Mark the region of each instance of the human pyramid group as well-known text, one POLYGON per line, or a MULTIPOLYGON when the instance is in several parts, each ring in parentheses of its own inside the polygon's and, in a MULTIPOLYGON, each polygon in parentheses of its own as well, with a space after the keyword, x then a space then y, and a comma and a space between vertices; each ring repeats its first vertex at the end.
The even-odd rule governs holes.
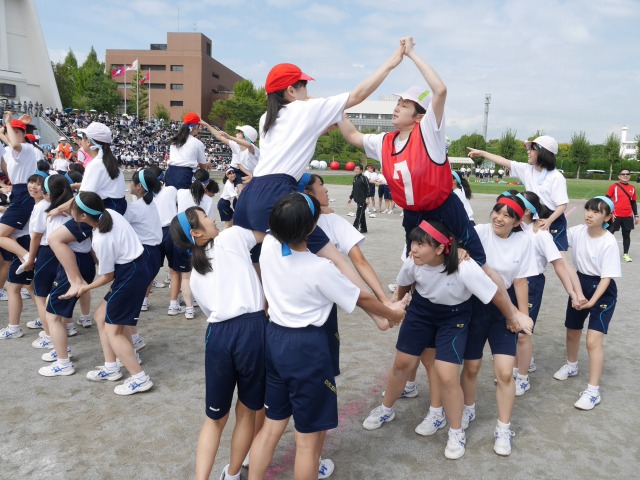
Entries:
POLYGON ((231 456, 220 479, 238 479, 243 464, 249 464, 249 479, 263 479, 291 416, 295 423, 296 456, 293 476, 297 479, 327 478, 334 470, 332 461, 320 458, 325 434, 338 425, 336 377, 340 373, 337 305, 349 313, 360 306, 382 331, 400 324, 396 354, 381 404, 364 420, 364 429, 375 429, 394 419, 393 404, 399 398, 416 396, 415 377, 421 359, 427 368, 432 407, 415 432, 427 436, 450 423, 445 456, 454 460, 465 454, 465 430, 475 418, 476 386, 485 344, 490 344, 496 381, 497 419, 494 450, 499 455, 511 454, 511 416, 516 397, 531 388, 527 371, 533 367, 531 335, 541 302, 547 262, 552 264, 567 292, 567 362, 554 375, 559 381, 578 374, 577 358, 584 321, 589 318, 587 340, 590 361, 589 384, 574 406, 588 411, 601 401, 598 387, 603 366, 602 343, 616 304, 615 277, 622 275, 617 242, 605 228, 614 211, 609 198, 599 196, 585 203, 585 224, 568 229, 564 213, 568 200, 565 178, 555 169, 556 141, 547 135, 527 143, 528 164, 520 164, 471 148, 470 157, 482 156, 508 169, 525 184, 526 192, 507 191, 497 197, 489 224, 475 225, 468 199, 469 183, 450 167, 446 154, 444 110, 447 88, 436 72, 415 50, 412 37, 405 37, 389 60, 353 90, 333 97, 308 99, 307 82, 313 80, 293 64, 276 64, 265 79, 268 104, 257 133, 243 127, 233 138, 189 113, 171 143, 168 169, 146 168, 133 173, 130 190, 136 201, 126 204, 123 176, 110 149, 111 129, 96 121, 80 131, 82 147, 92 156, 80 185, 72 185, 65 176, 38 172, 31 144, 25 142, 25 124, 7 114, 2 153, 12 185, 11 205, 0 221, 0 244, 12 262, 9 274, 9 326, 0 333, 4 339, 22 337, 17 308, 20 286, 32 284, 44 331, 34 344, 52 348, 45 356, 53 363, 38 370, 44 377, 74 374, 66 333, 77 299, 81 299, 82 321, 91 324, 86 299, 92 289, 111 283, 111 288, 94 314, 105 364, 86 376, 95 382, 120 380, 123 366, 132 376, 115 388, 115 394, 128 395, 149 390, 154 384, 139 364, 136 348, 144 345, 135 328, 141 310, 148 309, 148 292, 166 256, 171 270, 171 301, 168 313, 193 318, 193 297, 209 320, 205 335, 206 417, 199 436, 196 459, 196 478, 209 478, 237 388, 231 456), (405 261, 397 277, 398 289, 389 301, 376 274, 358 247, 365 237, 330 209, 328 193, 320 176, 305 172, 319 136, 336 123, 348 142, 365 150, 368 157, 379 161, 394 202, 404 210, 405 261), (429 87, 411 87, 400 95, 392 117, 396 132, 361 135, 343 113, 374 92, 405 56, 412 60, 429 87), (194 136, 202 125, 233 149, 236 161, 226 175, 238 203, 224 202, 226 228, 220 231, 213 217, 212 197, 218 190, 207 174, 202 145, 194 136), (571 245, 576 273, 562 254, 571 245), (187 309, 177 302, 181 289, 187 309))

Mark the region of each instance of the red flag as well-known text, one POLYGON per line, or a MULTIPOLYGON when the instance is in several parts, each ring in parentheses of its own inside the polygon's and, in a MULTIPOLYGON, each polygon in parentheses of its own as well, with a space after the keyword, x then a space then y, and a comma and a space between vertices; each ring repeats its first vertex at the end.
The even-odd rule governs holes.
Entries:
POLYGON ((146 82, 149 82, 150 80, 150 72, 148 71, 142 79, 141 78, 140 85, 142 85, 146 82))
POLYGON ((111 70, 111 78, 114 79, 118 77, 126 75, 125 74, 125 66, 121 66, 111 70))

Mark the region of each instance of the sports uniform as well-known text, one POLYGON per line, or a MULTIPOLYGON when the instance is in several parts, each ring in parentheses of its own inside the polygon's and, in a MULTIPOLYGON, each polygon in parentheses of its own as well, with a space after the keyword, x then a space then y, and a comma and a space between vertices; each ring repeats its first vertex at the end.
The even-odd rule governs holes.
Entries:
POLYGON ((193 173, 198 168, 198 164, 202 164, 206 163, 205 148, 202 142, 191 135, 189 135, 184 145, 180 147, 173 144, 170 144, 168 166, 165 176, 165 185, 174 187, 177 189, 188 189, 192 182, 193 173))
POLYGON ((110 177, 103 162, 102 151, 98 149, 98 155, 87 165, 79 191, 93 192, 99 195, 102 199, 106 208, 112 209, 123 215, 127 208, 127 203, 125 197, 125 183, 123 171, 119 170, 118 176, 114 179, 110 177))

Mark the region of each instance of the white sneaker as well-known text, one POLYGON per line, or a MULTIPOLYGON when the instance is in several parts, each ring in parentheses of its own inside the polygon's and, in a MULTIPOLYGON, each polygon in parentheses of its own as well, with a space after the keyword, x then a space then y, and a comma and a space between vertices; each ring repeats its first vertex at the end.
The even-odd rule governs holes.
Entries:
POLYGON ((384 209, 386 210, 382 211, 382 214, 386 214, 390 211, 388 209, 384 209))
POLYGON ((355 217, 356 216, 355 212, 349 212, 348 211, 347 216, 351 217, 355 217))
MULTIPOLYGON (((57 353, 56 353, 55 349, 53 349, 48 352, 43 354, 40 358, 44 361, 51 362, 57 361, 58 357, 57 353)), ((67 348, 68 357, 69 359, 73 358, 70 347, 67 348)))
POLYGON ((181 306, 179 305, 176 307, 169 306, 167 313, 167 315, 171 316, 175 316, 181 313, 185 313, 185 309, 181 306))
POLYGON ((166 284, 161 281, 154 279, 153 282, 153 287, 156 288, 165 288, 166 286, 166 284))
POLYGON ((150 306, 150 300, 147 298, 146 297, 143 301, 141 308, 141 311, 148 311, 150 306))
MULTIPOLYGON (((414 383, 413 387, 409 388, 405 385, 401 394, 399 398, 414 398, 418 396, 419 395, 419 391, 417 387, 414 383)), ((382 395, 384 398, 385 392, 383 390, 382 395)))
POLYGON ((146 348, 146 344, 142 338, 143 337, 138 337, 137 340, 133 341, 133 346, 136 351, 143 349, 145 346, 146 348))
POLYGON ((371 218, 377 218, 377 215, 373 213, 372 213, 368 215, 370 219, 371 218))
POLYGON ((372 410, 369 416, 365 419, 363 423, 363 427, 368 430, 373 430, 381 427, 385 423, 392 421, 395 417, 395 413, 392 408, 390 412, 385 412, 382 406, 379 406, 372 410))
MULTIPOLYGON (((136 351, 135 350, 136 359, 138 363, 138 364, 142 364, 142 360, 138 352, 136 351)), ((122 368, 124 366, 119 358, 116 358, 116 363, 118 368, 122 368)))
POLYGON ((597 405, 601 402, 601 397, 599 393, 594 396, 591 392, 587 391, 580 392, 580 397, 578 401, 573 405, 577 408, 583 410, 591 410, 597 405))
POLYGON ((187 319, 191 319, 195 318, 195 312, 194 307, 186 307, 185 310, 185 318, 187 319))
POLYGON ((377 209, 373 208, 372 212, 375 212, 373 213, 377 212, 377 209))
POLYGON ((87 328, 92 326, 92 320, 90 315, 86 316, 88 317, 83 317, 82 314, 76 322, 77 324, 78 325, 84 328, 87 328))
POLYGON ((23 336, 24 334, 21 328, 19 328, 15 331, 9 328, 10 327, 6 327, 0 330, 0 339, 8 339, 19 338, 23 336))
POLYGON ((325 479, 329 477, 333 472, 335 468, 334 462, 329 459, 322 459, 321 457, 320 461, 318 473, 318 479, 325 479))
POLYGON ((192 306, 195 307, 199 307, 199 305, 196 299, 194 298, 192 298, 192 306))
POLYGON ((465 406, 463 411, 462 420, 462 427, 465 431, 468 428, 471 421, 475 420, 476 416, 476 414, 475 409, 471 409, 465 406))
POLYGON ((395 284, 389 284, 388 287, 391 292, 395 292, 397 289, 397 287, 398 285, 394 283, 395 284))
POLYGON ((1 288, 0 291, 0 301, 8 301, 8 294, 5 288, 1 288))
POLYGON ((119 368, 117 370, 113 371, 108 370, 105 366, 101 366, 98 370, 89 371, 85 377, 89 380, 98 382, 103 380, 112 381, 116 381, 118 380, 123 376, 119 368))
POLYGON ((503 456, 507 456, 511 454, 511 438, 516 434, 508 428, 504 429, 496 426, 494 433, 495 441, 494 446, 494 450, 496 454, 503 456))
POLYGON ((40 319, 38 318, 33 321, 30 321, 26 323, 26 326, 31 329, 42 329, 43 327, 43 325, 40 319))
POLYGON ((518 375, 515 381, 515 395, 520 396, 524 395, 524 393, 530 389, 530 381, 528 375, 524 376, 518 375))
POLYGON ((78 333, 78 332, 75 326, 71 324, 67 324, 67 337, 71 337, 77 335, 78 333))
POLYGON ((149 390, 153 385, 152 381, 148 375, 145 375, 146 378, 141 381, 136 381, 133 376, 126 380, 123 384, 119 385, 114 388, 114 393, 121 395, 130 395, 143 392, 149 390))
POLYGON ((46 336, 39 336, 37 340, 32 341, 32 346, 33 348, 42 349, 52 349, 53 347, 52 341, 51 338, 45 335, 46 336))
POLYGON ((536 372, 537 368, 534 357, 532 355, 531 359, 530 364, 528 368, 528 373, 536 372))
POLYGON ((429 436, 434 434, 440 429, 445 427, 447 423, 444 415, 440 415, 436 414, 430 410, 428 414, 419 425, 415 428, 415 432, 420 435, 425 436, 429 436))
POLYGON ((20 292, 21 298, 24 299, 29 299, 31 298, 31 294, 29 292, 26 288, 22 288, 20 292))
POLYGON ((384 213, 388 214, 394 214, 394 210, 392 209, 393 210, 389 210, 384 213))
POLYGON ((37 371, 40 375, 48 377, 59 376, 66 376, 71 375, 76 372, 73 363, 69 363, 67 366, 63 366, 60 362, 57 361, 52 364, 47 366, 42 367, 37 371))
POLYGON ((558 371, 553 374, 554 378, 562 381, 577 375, 579 370, 577 366, 574 368, 569 365, 566 362, 558 371))
POLYGON ((458 433, 449 430, 447 443, 444 454, 446 458, 451 459, 457 459, 463 456, 465 452, 466 436, 464 432, 458 433))

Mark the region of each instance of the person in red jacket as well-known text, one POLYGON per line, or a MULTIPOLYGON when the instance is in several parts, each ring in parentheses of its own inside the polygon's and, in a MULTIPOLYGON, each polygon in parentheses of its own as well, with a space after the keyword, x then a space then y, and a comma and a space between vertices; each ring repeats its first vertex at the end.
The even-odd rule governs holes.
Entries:
POLYGON ((614 219, 608 228, 612 234, 621 229, 623 241, 623 259, 627 262, 631 262, 633 258, 629 257, 630 237, 631 230, 640 222, 636 204, 637 196, 635 187, 629 184, 630 174, 630 169, 624 168, 620 170, 618 177, 620 181, 610 186, 606 194, 614 203, 614 219))

